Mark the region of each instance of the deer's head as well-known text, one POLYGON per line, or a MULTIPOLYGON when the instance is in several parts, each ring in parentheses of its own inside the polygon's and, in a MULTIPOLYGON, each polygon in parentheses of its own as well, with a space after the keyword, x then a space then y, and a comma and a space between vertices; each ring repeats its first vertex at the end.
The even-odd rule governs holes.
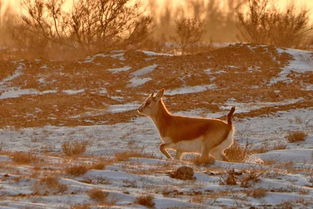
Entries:
POLYGON ((161 99, 164 94, 164 89, 160 89, 156 95, 154 93, 149 95, 145 100, 141 106, 137 110, 139 114, 151 117, 152 116, 156 114, 160 104, 161 99))

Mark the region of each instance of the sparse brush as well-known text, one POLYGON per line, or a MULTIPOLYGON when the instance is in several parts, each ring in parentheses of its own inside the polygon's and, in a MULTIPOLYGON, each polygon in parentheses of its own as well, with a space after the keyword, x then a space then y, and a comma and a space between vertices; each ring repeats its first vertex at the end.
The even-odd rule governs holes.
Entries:
POLYGON ((309 26, 309 10, 303 10, 297 13, 295 6, 291 4, 284 12, 280 12, 279 10, 274 7, 269 7, 269 0, 249 0, 249 6, 248 13, 244 14, 240 12, 238 14, 239 20, 240 40, 258 44, 270 44, 281 47, 298 47, 303 44, 307 41, 308 32, 312 30, 309 26))
POLYGON ((187 48, 190 48, 194 47, 195 43, 199 42, 204 32, 203 24, 199 19, 195 18, 184 18, 184 17, 176 21, 176 27, 177 41, 180 45, 182 51, 182 55, 186 53, 187 48))
POLYGON ((286 139, 289 141, 287 142, 293 143, 297 142, 304 141, 307 136, 307 134, 301 131, 293 131, 295 132, 290 132, 286 137, 286 139))
POLYGON ((155 207, 154 198, 152 195, 145 195, 137 197, 134 203, 137 204, 139 204, 149 208, 153 208, 155 207))
POLYGON ((244 162, 248 157, 249 156, 248 151, 248 145, 244 146, 246 147, 241 147, 238 143, 234 143, 231 147, 225 150, 225 154, 228 161, 233 162, 244 162))
POLYGON ((69 142, 64 142, 62 145, 62 150, 65 155, 70 156, 75 156, 80 155, 86 152, 87 147, 89 143, 87 142, 89 141, 67 141, 69 142))
POLYGON ((90 166, 86 164, 80 164, 78 165, 72 165, 70 166, 65 168, 65 173, 73 176, 79 176, 85 174, 90 168, 90 166))
POLYGON ((226 177, 220 179, 220 180, 219 184, 222 185, 237 185, 237 173, 233 170, 235 169, 230 169, 232 170, 228 170, 226 174, 226 177))
POLYGON ((88 195, 90 198, 91 199, 97 201, 99 203, 103 203, 105 202, 108 195, 109 194, 105 192, 100 189, 94 188, 96 189, 92 189, 88 191, 88 195))
POLYGON ((241 179, 240 186, 246 188, 251 187, 251 185, 256 183, 260 181, 260 176, 263 175, 264 172, 262 171, 249 171, 251 172, 247 172, 249 173, 241 179))
POLYGON ((31 153, 21 152, 16 152, 11 154, 11 159, 15 162, 21 164, 27 164, 32 163, 38 160, 37 156, 31 153))
POLYGON ((246 191, 247 196, 249 196, 255 198, 261 198, 266 196, 267 192, 265 189, 259 188, 260 189, 255 189, 248 191, 246 191))
POLYGON ((64 184, 62 184, 59 182, 59 178, 55 176, 45 176, 37 181, 34 185, 33 189, 34 193, 43 195, 44 194, 53 194, 62 193, 66 191, 68 187, 64 184))

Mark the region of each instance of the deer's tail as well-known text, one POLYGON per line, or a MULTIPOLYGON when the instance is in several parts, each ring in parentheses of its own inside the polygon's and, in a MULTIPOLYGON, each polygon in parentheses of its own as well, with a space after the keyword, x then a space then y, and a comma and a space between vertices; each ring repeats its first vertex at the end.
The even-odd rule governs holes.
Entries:
POLYGON ((227 116, 227 123, 230 125, 232 125, 232 120, 233 114, 235 111, 235 107, 233 106, 227 116))

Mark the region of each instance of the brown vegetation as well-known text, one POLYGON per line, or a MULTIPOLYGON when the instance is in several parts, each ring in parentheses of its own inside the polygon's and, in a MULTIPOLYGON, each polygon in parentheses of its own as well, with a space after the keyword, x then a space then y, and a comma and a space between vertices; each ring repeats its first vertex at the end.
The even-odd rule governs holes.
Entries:
POLYGON ((88 195, 90 198, 90 199, 94 200, 99 203, 103 203, 106 202, 106 199, 108 195, 109 194, 105 192, 100 189, 94 188, 96 189, 92 189, 88 191, 88 195))
POLYGON ((154 197, 151 195, 144 195, 142 196, 138 196, 135 201, 135 202, 133 203, 138 204, 145 206, 149 208, 154 208, 155 204, 153 200, 154 200, 154 197))
POLYGON ((136 152, 137 151, 126 151, 124 152, 118 152, 114 154, 114 160, 119 161, 125 161, 129 159, 130 158, 152 158, 154 157, 150 154, 144 153, 140 151, 136 152))
POLYGON ((248 151, 248 145, 247 145, 244 147, 240 146, 239 144, 235 142, 231 147, 225 150, 225 154, 228 161, 233 162, 244 162, 247 158, 249 154, 248 151))
POLYGON ((62 145, 62 150, 65 155, 70 156, 75 156, 83 154, 86 150, 89 143, 87 142, 89 141, 67 141, 69 142, 64 142, 62 145))
POLYGON ((246 191, 247 196, 249 196, 255 198, 261 198, 266 196, 267 192, 265 189, 259 188, 258 189, 254 189, 252 190, 246 191))
POLYGON ((90 171, 90 166, 87 164, 79 164, 77 165, 71 165, 65 168, 65 173, 73 176, 79 176, 85 174, 89 169, 90 171))
POLYGON ((27 164, 36 162, 38 160, 37 156, 31 153, 21 152, 16 152, 11 154, 11 159, 16 163, 23 164, 27 164))
POLYGON ((304 141, 307 136, 307 134, 301 131, 292 131, 294 132, 290 132, 286 137, 286 138, 288 141, 288 142, 292 143, 304 141))
POLYGON ((67 189, 67 185, 63 184, 62 185, 59 181, 59 178, 56 176, 46 176, 41 178, 34 184, 33 189, 34 193, 43 195, 46 194, 51 194, 64 193, 67 189))
POLYGON ((249 9, 247 15, 241 12, 238 12, 239 22, 240 39, 247 42, 251 43, 260 44, 269 44, 274 45, 280 47, 298 47, 302 45, 307 44, 308 38, 308 32, 312 30, 309 25, 309 10, 303 10, 300 12, 296 12, 296 9, 294 5, 290 5, 285 12, 281 12, 274 7, 270 8, 269 5, 269 0, 249 0, 249 9))

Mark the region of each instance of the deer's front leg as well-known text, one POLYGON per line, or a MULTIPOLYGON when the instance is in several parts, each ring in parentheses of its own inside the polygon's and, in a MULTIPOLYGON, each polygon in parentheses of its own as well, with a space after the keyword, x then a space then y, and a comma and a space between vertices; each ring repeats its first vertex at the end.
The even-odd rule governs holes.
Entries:
POLYGON ((165 144, 161 144, 160 146, 160 150, 167 158, 171 159, 172 158, 166 150, 166 149, 169 144, 163 143, 165 144))

